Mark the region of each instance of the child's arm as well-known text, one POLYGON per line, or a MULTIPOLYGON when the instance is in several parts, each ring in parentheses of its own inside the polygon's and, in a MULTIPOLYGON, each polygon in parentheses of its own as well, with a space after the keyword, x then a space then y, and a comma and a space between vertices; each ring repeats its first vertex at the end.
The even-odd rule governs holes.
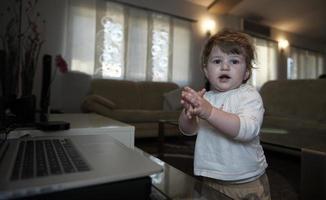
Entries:
POLYGON ((240 119, 236 114, 228 113, 211 105, 208 101, 204 99, 202 94, 201 96, 200 93, 199 93, 188 87, 185 88, 185 93, 184 97, 185 101, 192 105, 193 109, 191 111, 192 115, 193 115, 197 116, 205 120, 210 123, 210 124, 221 132, 233 138, 237 136, 239 132, 240 126, 240 119))
POLYGON ((198 125, 197 118, 198 117, 194 116, 190 118, 189 118, 187 114, 187 110, 184 108, 179 117, 179 128, 181 132, 187 135, 193 135, 197 132, 198 128, 198 125))
POLYGON ((220 109, 213 107, 210 115, 206 120, 217 129, 223 133, 233 138, 237 136, 239 132, 240 128, 240 119, 238 116, 238 115, 226 112, 220 109))

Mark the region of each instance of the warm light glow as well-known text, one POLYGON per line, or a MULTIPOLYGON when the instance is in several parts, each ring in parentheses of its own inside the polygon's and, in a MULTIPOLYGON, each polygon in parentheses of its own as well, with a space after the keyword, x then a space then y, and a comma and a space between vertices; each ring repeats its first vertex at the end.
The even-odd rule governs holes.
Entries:
POLYGON ((203 29, 206 34, 209 35, 214 31, 216 25, 214 20, 210 19, 207 19, 203 21, 202 26, 203 29))
POLYGON ((281 39, 280 41, 279 39, 278 45, 280 49, 284 49, 288 47, 289 46, 289 42, 285 39, 281 39))

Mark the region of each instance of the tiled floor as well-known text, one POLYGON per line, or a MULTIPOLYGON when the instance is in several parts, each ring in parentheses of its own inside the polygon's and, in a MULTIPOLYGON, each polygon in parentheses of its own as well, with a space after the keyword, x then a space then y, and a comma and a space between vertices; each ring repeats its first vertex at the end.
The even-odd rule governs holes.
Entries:
MULTIPOLYGON (((299 199, 300 177, 300 159, 297 157, 289 155, 285 155, 274 151, 265 150, 265 154, 269 165, 267 172, 269 179, 271 190, 272 200, 295 200, 299 199)), ((161 159, 179 169, 193 176, 193 158, 194 140, 187 138, 179 138, 170 138, 166 139, 166 143, 164 150, 164 155, 161 159)), ((153 155, 157 155, 158 149, 158 144, 157 140, 153 139, 139 139, 134 142, 136 146, 153 155)))

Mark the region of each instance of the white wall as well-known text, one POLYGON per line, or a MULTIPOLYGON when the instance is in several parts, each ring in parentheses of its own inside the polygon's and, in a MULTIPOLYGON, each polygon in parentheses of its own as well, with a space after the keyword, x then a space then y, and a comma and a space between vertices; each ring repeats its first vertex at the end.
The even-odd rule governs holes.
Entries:
MULTIPOLYGON (((38 6, 42 16, 43 16, 46 21, 45 40, 41 55, 48 54, 52 56, 52 79, 50 99, 51 99, 51 108, 56 108, 61 107, 61 80, 61 75, 59 71, 55 71, 55 56, 64 52, 64 47, 65 23, 66 17, 65 12, 67 0, 52 1, 50 0, 43 0, 39 2, 38 6)), ((41 58, 40 62, 36 76, 34 91, 39 98, 41 91, 41 80, 42 69, 41 58)))
MULTIPOLYGON (((45 21, 45 29, 41 33, 45 40, 41 50, 39 62, 37 66, 35 78, 34 83, 34 89, 33 93, 37 96, 38 100, 37 101, 39 105, 39 99, 41 87, 42 61, 42 56, 45 54, 49 54, 53 56, 61 53, 63 49, 63 38, 65 17, 64 12, 65 12, 64 7, 65 9, 66 0, 55 1, 47 0, 43 0, 38 2, 35 10, 40 13, 40 18, 45 21)), ((14 1, 10 0, 1 0, 0 12, 4 12, 8 6, 12 7, 14 1)), ((5 28, 4 21, 1 21, 0 32, 2 34, 5 28)), ((23 13, 26 6, 24 4, 23 9, 23 13)), ((23 19, 26 20, 26 16, 23 15, 23 19)), ((42 29, 42 26, 37 28, 42 29)), ((2 48, 2 45, 0 45, 0 48, 2 48)), ((22 2, 27 2, 26 0, 22 2)), ((54 62, 54 57, 52 59, 54 62)))

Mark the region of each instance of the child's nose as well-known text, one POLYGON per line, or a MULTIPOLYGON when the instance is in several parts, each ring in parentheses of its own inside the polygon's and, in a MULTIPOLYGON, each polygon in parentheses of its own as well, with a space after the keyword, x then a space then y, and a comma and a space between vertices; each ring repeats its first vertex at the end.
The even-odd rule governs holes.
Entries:
POLYGON ((229 68, 229 63, 225 62, 222 64, 222 65, 221 69, 224 70, 229 70, 230 66, 229 68))

